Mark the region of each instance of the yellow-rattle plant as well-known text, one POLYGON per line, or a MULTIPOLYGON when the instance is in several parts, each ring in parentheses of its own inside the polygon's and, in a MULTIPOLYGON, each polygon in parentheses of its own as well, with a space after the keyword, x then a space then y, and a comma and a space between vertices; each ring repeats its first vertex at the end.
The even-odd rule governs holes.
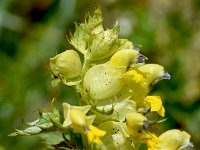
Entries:
POLYGON ((50 65, 52 81, 53 86, 57 86, 60 83, 74 87, 81 97, 76 99, 79 101, 80 106, 73 106, 65 101, 63 104, 63 109, 59 111, 54 105, 53 99, 50 112, 40 112, 40 118, 33 122, 27 123, 28 127, 24 130, 17 130, 10 136, 23 135, 28 135, 41 134, 46 141, 49 147, 57 149, 71 149, 102 150, 138 150, 142 147, 151 150, 180 150, 188 147, 192 147, 190 140, 190 135, 184 131, 175 129, 167 131, 161 134, 155 130, 160 122, 166 120, 165 115, 165 109, 162 103, 161 97, 157 95, 149 95, 150 90, 159 81, 163 79, 170 79, 170 75, 165 70, 163 66, 156 64, 145 64, 145 58, 131 42, 126 39, 120 39, 119 34, 120 25, 117 22, 113 29, 104 29, 102 23, 103 18, 100 9, 97 9, 92 16, 87 14, 85 22, 80 24, 76 24, 75 32, 71 36, 69 42, 74 46, 74 50, 67 50, 59 54, 54 57, 50 58, 50 65), (83 60, 82 62, 79 55, 83 55, 83 60))

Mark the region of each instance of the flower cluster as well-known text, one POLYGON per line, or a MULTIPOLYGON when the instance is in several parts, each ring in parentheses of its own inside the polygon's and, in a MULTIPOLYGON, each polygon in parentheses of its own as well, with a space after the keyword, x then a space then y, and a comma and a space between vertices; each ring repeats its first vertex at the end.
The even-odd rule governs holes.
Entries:
MULTIPOLYGON (((99 149, 103 150, 114 149, 116 150, 121 149, 125 150, 134 149, 138 149, 145 143, 149 150, 176 150, 193 145, 190 142, 190 135, 184 131, 173 129, 160 134, 155 129, 161 121, 165 120, 165 109, 162 103, 161 97, 156 95, 149 95, 151 88, 162 79, 170 79, 170 75, 166 72, 162 66, 157 64, 148 64, 145 62, 147 58, 139 52, 139 48, 135 46, 128 39, 119 39, 119 26, 117 23, 113 29, 108 29, 104 30, 102 23, 102 18, 101 11, 97 9, 93 16, 88 15, 84 23, 76 25, 75 33, 70 36, 70 43, 74 46, 75 50, 67 50, 50 59, 50 64, 53 87, 60 83, 74 87, 80 96, 80 106, 73 106, 67 103, 63 103, 63 109, 62 113, 54 110, 46 116, 51 126, 51 130, 55 131, 60 131, 66 135, 72 132, 72 134, 80 134, 83 142, 83 147, 87 149, 99 149), (83 55, 84 60, 82 61, 80 55, 83 55)), ((44 131, 40 124, 38 123, 33 125, 41 129, 38 134, 44 131)), ((68 138, 68 140, 73 142, 72 138, 68 138)), ((18 129, 16 133, 20 134, 18 129)))

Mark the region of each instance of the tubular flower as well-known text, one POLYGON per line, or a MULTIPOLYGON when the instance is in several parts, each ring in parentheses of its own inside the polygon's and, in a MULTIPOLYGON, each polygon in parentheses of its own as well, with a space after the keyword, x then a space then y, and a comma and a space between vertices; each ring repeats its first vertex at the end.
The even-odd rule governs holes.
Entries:
POLYGON ((165 115, 165 110, 163 106, 162 107, 162 102, 160 96, 146 96, 145 101, 146 105, 151 108, 151 112, 157 112, 160 116, 164 117, 165 115))
POLYGON ((159 148, 160 146, 161 141, 160 140, 157 136, 149 132, 148 134, 147 132, 147 139, 146 143, 148 147, 148 150, 154 150, 155 148, 159 148))
POLYGON ((176 129, 172 129, 170 130, 169 130, 163 133, 159 136, 159 138, 161 142, 160 149, 158 150, 164 150, 162 149, 171 150, 175 150, 179 149, 180 150, 186 148, 193 147, 193 145, 190 141, 190 137, 192 137, 187 132, 178 130, 176 129))
POLYGON ((97 128, 92 125, 90 125, 89 125, 87 130, 86 128, 86 134, 88 139, 88 143, 91 144, 91 143, 102 144, 102 142, 100 138, 101 137, 105 135, 106 133, 106 132, 97 128))
POLYGON ((141 139, 145 138, 146 132, 145 134, 144 127, 145 121, 147 121, 147 118, 141 114, 136 112, 132 112, 134 113, 127 113, 126 116, 126 125, 128 133, 133 139, 141 139))

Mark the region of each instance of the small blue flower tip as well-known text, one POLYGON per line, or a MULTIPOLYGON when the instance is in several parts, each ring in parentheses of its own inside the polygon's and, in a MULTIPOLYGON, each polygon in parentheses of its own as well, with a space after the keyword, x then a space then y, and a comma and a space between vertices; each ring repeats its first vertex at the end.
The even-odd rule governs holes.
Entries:
POLYGON ((141 54, 140 54, 137 59, 137 62, 140 63, 144 63, 146 59, 146 57, 141 54))
POLYGON ((90 130, 88 126, 84 126, 84 131, 86 132, 90 130))
POLYGON ((148 127, 148 124, 143 124, 143 128, 146 129, 148 129, 149 125, 148 127))
POLYGON ((183 145, 180 147, 179 146, 179 150, 188 149, 189 147, 189 149, 194 147, 193 143, 189 141, 183 145))
POLYGON ((192 142, 188 142, 187 145, 187 147, 194 147, 193 143, 192 142))
POLYGON ((133 49, 137 51, 140 51, 140 48, 135 46, 134 47, 133 49))
POLYGON ((163 79, 170 79, 171 77, 169 73, 165 72, 163 75, 163 79))

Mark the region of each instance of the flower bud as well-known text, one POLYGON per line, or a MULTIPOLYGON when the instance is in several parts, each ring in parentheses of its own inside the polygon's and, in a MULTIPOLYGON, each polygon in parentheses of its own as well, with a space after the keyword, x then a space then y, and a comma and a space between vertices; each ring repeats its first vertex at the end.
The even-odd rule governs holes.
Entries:
POLYGON ((66 82, 67 85, 67 81, 72 79, 75 78, 79 77, 81 73, 82 65, 79 56, 77 52, 73 50, 67 50, 59 54, 52 58, 50 58, 50 67, 54 76, 55 77, 61 79, 59 80, 63 80, 64 78, 64 83, 66 82))
POLYGON ((116 52, 111 58, 109 64, 115 66, 130 66, 131 64, 136 62, 138 57, 139 52, 135 50, 129 49, 124 49, 126 50, 121 50, 116 52))
POLYGON ((102 23, 103 17, 102 19, 102 14, 100 9, 96 9, 98 10, 95 10, 94 15, 92 16, 88 14, 84 23, 82 23, 79 25, 76 24, 76 26, 75 30, 74 35, 71 35, 70 42, 76 49, 78 51, 85 55, 86 55, 89 50, 88 48, 88 44, 90 45, 93 40, 93 38, 97 38, 94 36, 97 35, 103 32, 104 31, 102 23))
POLYGON ((112 29, 109 29, 105 31, 102 33, 98 34, 93 37, 93 40, 89 48, 90 50, 89 57, 88 59, 93 62, 104 60, 108 60, 119 48, 120 46, 120 42, 118 36, 119 32, 119 28, 120 28, 118 24, 112 29))
POLYGON ((121 47, 119 48, 122 49, 134 49, 135 50, 132 42, 127 39, 119 39, 121 47))

